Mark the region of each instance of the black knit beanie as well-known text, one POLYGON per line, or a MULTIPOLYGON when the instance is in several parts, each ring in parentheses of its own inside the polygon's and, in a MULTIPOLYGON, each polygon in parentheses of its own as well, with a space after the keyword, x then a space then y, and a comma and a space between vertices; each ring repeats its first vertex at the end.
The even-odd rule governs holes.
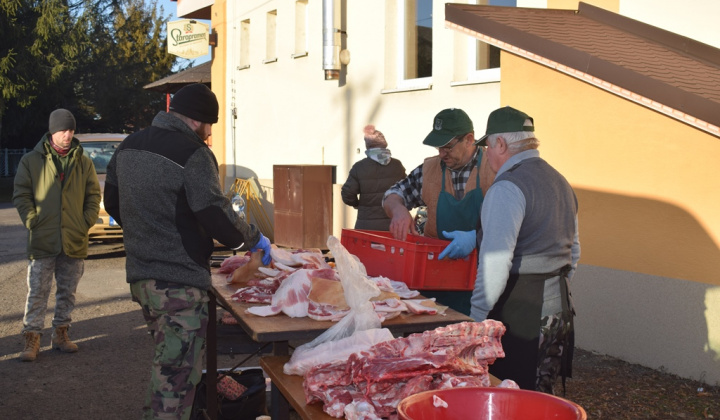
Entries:
POLYGON ((197 121, 212 124, 217 123, 218 119, 219 105, 215 94, 205 85, 201 83, 194 83, 186 86, 177 91, 171 98, 169 110, 181 114, 197 121))
POLYGON ((65 109, 60 108, 54 111, 50 114, 49 121, 49 131, 51 135, 59 131, 72 130, 74 131, 76 128, 76 122, 74 117, 72 113, 65 109))

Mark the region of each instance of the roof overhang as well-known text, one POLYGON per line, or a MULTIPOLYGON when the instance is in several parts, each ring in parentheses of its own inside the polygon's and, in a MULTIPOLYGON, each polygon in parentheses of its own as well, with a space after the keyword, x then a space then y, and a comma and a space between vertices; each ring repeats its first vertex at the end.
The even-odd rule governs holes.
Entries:
POLYGON ((177 2, 177 17, 182 18, 211 20, 211 7, 214 3, 214 0, 170 0, 177 2))
MULTIPOLYGON (((632 24, 634 29, 628 36, 641 37, 643 43, 662 35, 686 51, 679 51, 671 44, 661 46, 674 54, 683 54, 701 62, 704 67, 714 67, 715 74, 720 74, 720 61, 715 61, 720 55, 717 49, 698 42, 580 2, 579 10, 527 9, 447 3, 445 11, 446 27, 457 30, 508 52, 553 69, 705 131, 720 137, 720 100, 689 91, 660 78, 654 77, 623 65, 621 60, 616 61, 595 55, 592 50, 585 50, 575 45, 544 36, 544 32, 532 30, 543 25, 530 26, 524 31, 521 15, 531 13, 540 14, 554 18, 546 20, 544 25, 553 25, 552 21, 567 21, 580 18, 589 19, 617 30, 625 25, 632 24), (513 13, 520 18, 512 21, 513 13)), ((583 36, 584 30, 568 36, 583 36)), ((564 29, 556 27, 556 33, 564 29)))
POLYGON ((207 62, 169 76, 144 86, 144 89, 165 93, 174 93, 181 88, 186 85, 194 83, 203 83, 211 87, 211 62, 207 62))

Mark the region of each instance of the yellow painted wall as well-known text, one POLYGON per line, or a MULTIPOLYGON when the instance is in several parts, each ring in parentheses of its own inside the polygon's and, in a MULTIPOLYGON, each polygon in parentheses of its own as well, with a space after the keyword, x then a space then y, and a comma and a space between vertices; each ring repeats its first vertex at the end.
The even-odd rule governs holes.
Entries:
POLYGON ((579 347, 712 384, 720 381, 720 278, 717 272, 720 250, 720 180, 717 176, 717 163, 720 159, 720 139, 556 71, 519 57, 502 53, 501 103, 523 110, 534 118, 542 157, 564 174, 575 190, 579 201, 580 265, 572 281, 571 287, 576 308, 576 342, 579 347))
POLYGON ((212 57, 211 72, 212 90, 215 94, 219 103, 219 118, 217 123, 213 125, 212 145, 211 149, 215 155, 219 165, 220 173, 220 180, 224 191, 231 185, 225 185, 227 168, 226 161, 226 122, 228 117, 226 93, 226 82, 225 82, 227 55, 222 50, 227 38, 226 0, 215 0, 214 4, 211 8, 211 18, 212 32, 217 34, 218 45, 212 48, 212 57))
MULTIPOLYGON (((583 0, 583 2, 615 13, 619 13, 620 5, 620 0, 583 0)), ((547 0, 547 9, 565 9, 578 10, 579 0, 547 0)))
POLYGON ((579 197, 582 247, 582 263, 654 275, 720 285, 720 276, 717 271, 720 252, 720 180, 717 174, 717 163, 720 159, 720 139, 561 73, 504 52, 502 59, 503 82, 501 86, 501 105, 511 105, 524 111, 535 118, 542 155, 569 179, 579 197))

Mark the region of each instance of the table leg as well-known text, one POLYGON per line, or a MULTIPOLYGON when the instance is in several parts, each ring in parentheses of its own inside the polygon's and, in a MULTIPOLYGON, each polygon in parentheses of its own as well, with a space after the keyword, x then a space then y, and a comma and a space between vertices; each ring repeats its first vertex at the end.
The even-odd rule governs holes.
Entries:
POLYGON ((217 328, 217 322, 216 297, 212 291, 208 292, 209 298, 208 314, 209 316, 206 345, 206 388, 207 414, 210 420, 215 420, 217 417, 217 328))
MULTIPOLYGON (((271 401, 271 418, 274 420, 289 420, 290 405, 288 401, 275 384, 271 382, 271 391, 270 395, 271 401)), ((289 343, 286 341, 276 341, 272 343, 273 347, 272 354, 276 356, 285 356, 289 354, 289 343)))
POLYGON ((276 341, 272 343, 273 347, 272 354, 278 356, 285 356, 289 354, 289 346, 288 341, 276 341))
POLYGON ((288 401, 278 388, 273 382, 271 385, 271 412, 270 412, 272 420, 289 420, 289 416, 290 406, 288 401))

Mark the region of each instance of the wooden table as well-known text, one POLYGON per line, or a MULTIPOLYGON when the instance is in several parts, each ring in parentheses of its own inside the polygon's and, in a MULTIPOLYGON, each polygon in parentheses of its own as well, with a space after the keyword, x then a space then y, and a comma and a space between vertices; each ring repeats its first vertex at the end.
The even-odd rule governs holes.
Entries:
MULTIPOLYGON (((232 301, 231 295, 238 290, 239 285, 227 283, 224 275, 214 274, 212 279, 213 287, 218 303, 229 310, 246 333, 255 341, 261 343, 273 342, 273 355, 288 355, 288 341, 311 341, 336 323, 331 321, 318 321, 307 317, 299 318, 291 318, 282 313, 278 315, 269 317, 263 317, 245 313, 246 308, 260 305, 232 301)), ((470 317, 448 308, 443 315, 415 315, 404 313, 392 319, 383 322, 382 327, 387 328, 395 335, 401 335, 429 330, 454 323, 472 321, 470 317)))
MULTIPOLYGON (((330 420, 334 418, 325 413, 322 409, 322 403, 306 404, 304 388, 303 387, 303 377, 296 375, 286 375, 283 371, 284 364, 289 361, 290 356, 265 356, 260 359, 260 363, 263 370, 270 378, 272 384, 271 393, 271 397, 273 404, 281 402, 287 406, 290 404, 300 416, 304 420, 330 420)), ((501 381, 490 374, 490 381, 492 386, 497 386, 501 381)), ((279 417, 278 419, 282 420, 287 419, 287 417, 279 417)), ((271 419, 276 420, 274 414, 271 419)))
POLYGON ((287 420, 289 416, 289 406, 292 405, 293 409, 305 420, 329 420, 334 418, 325 413, 322 408, 322 403, 318 403, 309 405, 305 404, 305 394, 303 386, 304 377, 296 375, 286 375, 283 371, 283 365, 289 361, 290 356, 265 356, 260 359, 260 364, 263 370, 271 378, 271 399, 273 410, 277 404, 283 408, 277 413, 272 413, 271 418, 274 420, 287 420))
MULTIPOLYGON (((273 356, 287 356, 289 352, 289 341, 311 341, 336 323, 329 321, 317 321, 310 318, 291 318, 282 313, 271 317, 262 317, 246 313, 247 308, 259 305, 233 301, 231 297, 240 286, 236 284, 228 284, 224 274, 212 274, 212 289, 209 313, 211 321, 216 319, 216 303, 227 309, 238 322, 240 327, 257 343, 273 343, 273 356)), ((381 327, 388 328, 395 336, 426 331, 454 323, 473 321, 470 317, 448 308, 443 315, 414 315, 404 313, 383 323, 381 327)), ((216 328, 214 322, 210 322, 208 329, 207 360, 207 369, 208 401, 216 401, 215 390, 217 365, 216 342, 216 328)), ((289 415, 288 400, 278 391, 272 392, 272 420, 287 420, 289 415)), ((214 420, 217 408, 208 403, 208 415, 214 420)), ((282 373, 282 365, 279 372, 282 373)))

